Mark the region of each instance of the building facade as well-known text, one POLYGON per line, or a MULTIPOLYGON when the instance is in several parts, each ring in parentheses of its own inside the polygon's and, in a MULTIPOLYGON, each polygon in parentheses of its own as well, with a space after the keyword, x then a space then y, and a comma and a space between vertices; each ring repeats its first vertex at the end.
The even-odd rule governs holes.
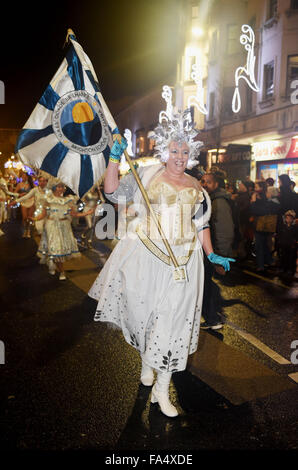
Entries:
POLYGON ((177 81, 181 106, 186 106, 189 94, 190 84, 185 80, 193 63, 199 63, 204 87, 204 96, 207 112, 199 118, 195 109, 195 120, 200 123, 203 116, 202 136, 207 154, 207 166, 216 165, 227 171, 228 178, 232 181, 250 178, 254 180, 271 176, 277 181, 278 174, 286 173, 298 184, 298 0, 237 0, 216 0, 208 3, 212 6, 205 12, 202 7, 206 2, 190 1, 189 20, 184 52, 178 68, 177 81), (254 38, 250 35, 243 25, 248 25, 254 33, 254 38), (202 31, 197 41, 194 36, 196 29, 202 31), (238 98, 234 103, 236 83, 239 91, 238 98), (236 70, 241 67, 237 78, 236 70), (244 44, 240 43, 241 34, 244 44))
POLYGON ((148 139, 148 132, 157 125, 159 113, 166 105, 161 95, 163 85, 170 85, 173 95, 173 103, 177 109, 191 108, 193 117, 204 145, 199 156, 200 164, 207 168, 215 165, 225 170, 228 178, 232 183, 242 179, 260 179, 272 176, 277 183, 278 175, 286 172, 298 187, 298 0, 184 0, 180 5, 180 21, 177 26, 180 48, 178 55, 176 76, 170 77, 154 89, 121 110, 115 117, 121 132, 128 128, 132 133, 132 146, 135 158, 152 155, 154 143, 148 139))

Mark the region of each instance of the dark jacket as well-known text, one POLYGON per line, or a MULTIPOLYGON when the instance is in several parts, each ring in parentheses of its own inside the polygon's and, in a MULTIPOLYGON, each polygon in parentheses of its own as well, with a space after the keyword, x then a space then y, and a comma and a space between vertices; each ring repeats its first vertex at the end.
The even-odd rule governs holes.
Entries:
POLYGON ((278 201, 275 202, 271 199, 263 198, 261 199, 257 199, 255 202, 251 203, 250 209, 250 213, 254 216, 255 216, 255 227, 257 224, 258 216, 273 215, 277 215, 277 226, 278 224, 278 217, 280 217, 280 213, 281 209, 280 205, 278 201))
POLYGON ((286 189, 281 188, 280 190, 280 194, 279 199, 281 206, 281 213, 283 214, 288 210, 294 210, 296 214, 296 217, 298 217, 298 194, 286 188, 286 189))
POLYGON ((281 248, 295 249, 297 247, 298 235, 298 225, 294 224, 293 224, 289 226, 287 224, 283 223, 282 223, 279 228, 277 235, 278 237, 278 242, 281 248))
POLYGON ((250 210, 251 214, 256 216, 271 215, 277 215, 280 213, 281 207, 280 209, 280 204, 271 200, 265 199, 257 199, 255 202, 251 203, 250 210))
POLYGON ((235 203, 238 210, 239 218, 239 222, 241 227, 246 226, 249 224, 250 211, 250 196, 248 192, 239 192, 236 199, 235 198, 235 203))
POLYGON ((210 223, 211 236, 214 252, 222 256, 233 256, 232 247, 234 239, 234 225, 231 204, 231 194, 221 188, 219 188, 210 195, 212 205, 212 209, 210 223))

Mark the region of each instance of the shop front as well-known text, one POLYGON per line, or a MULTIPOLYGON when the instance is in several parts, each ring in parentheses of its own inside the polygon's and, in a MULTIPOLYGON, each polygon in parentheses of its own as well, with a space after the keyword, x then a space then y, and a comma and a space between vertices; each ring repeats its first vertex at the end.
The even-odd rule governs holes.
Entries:
POLYGON ((298 136, 286 139, 260 142, 252 144, 252 149, 253 157, 256 163, 256 180, 264 180, 270 177, 274 179, 276 187, 278 184, 278 176, 282 174, 287 174, 296 185, 295 190, 298 191, 298 136))
POLYGON ((231 183, 235 183, 240 180, 247 180, 250 175, 251 147, 250 145, 243 145, 229 144, 227 147, 219 149, 213 149, 208 151, 208 167, 215 166, 226 172, 227 177, 227 181, 231 183))

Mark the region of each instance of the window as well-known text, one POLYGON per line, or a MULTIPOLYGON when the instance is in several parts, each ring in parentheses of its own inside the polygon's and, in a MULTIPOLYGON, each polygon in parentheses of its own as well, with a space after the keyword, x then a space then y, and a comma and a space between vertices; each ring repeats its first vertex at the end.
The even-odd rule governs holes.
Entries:
POLYGON ((149 139, 148 152, 148 154, 152 156, 154 153, 155 141, 153 139, 149 139))
POLYGON ((216 29, 212 34, 210 45, 209 61, 210 60, 211 61, 215 60, 217 56, 218 38, 218 32, 216 29))
POLYGON ((144 129, 141 129, 136 132, 136 153, 139 157, 140 156, 144 155, 145 151, 145 133, 144 129))
POLYGON ((234 54, 239 51, 239 44, 240 44, 239 40, 240 34, 239 30, 238 25, 232 24, 227 26, 227 54, 230 55, 234 54))
POLYGON ((274 91, 274 63, 273 61, 269 63, 264 65, 264 81, 263 94, 263 98, 264 100, 269 99, 273 97, 274 91))
POLYGON ((292 90, 291 88, 291 84, 294 80, 298 80, 298 55, 294 55, 292 56, 288 56, 287 65, 287 96, 291 95, 292 90))
POLYGON ((212 91, 209 95, 209 103, 208 116, 209 120, 210 120, 214 119, 215 115, 215 93, 213 92, 212 91))
POLYGON ((252 104, 253 91, 252 90, 248 85, 246 88, 246 110, 247 114, 248 114, 252 113, 253 109, 252 104))
POLYGON ((254 16, 250 19, 249 24, 249 25, 253 30, 254 32, 256 28, 256 16, 254 16))
POLYGON ((192 9, 192 18, 198 18, 199 14, 199 10, 198 6, 193 6, 192 9))
POLYGON ((233 116, 232 103, 234 91, 234 87, 225 87, 223 91, 223 110, 222 108, 223 114, 223 118, 228 120, 229 119, 233 116))
POLYGON ((268 5, 268 19, 274 18, 277 14, 277 10, 278 0, 269 0, 268 5))
POLYGON ((291 0, 291 9, 298 9, 298 0, 291 0))
POLYGON ((190 106, 190 110, 191 120, 192 124, 194 121, 194 109, 195 111, 194 106, 190 106))
POLYGON ((144 138, 145 137, 141 136, 137 138, 137 154, 140 155, 144 154, 144 138))

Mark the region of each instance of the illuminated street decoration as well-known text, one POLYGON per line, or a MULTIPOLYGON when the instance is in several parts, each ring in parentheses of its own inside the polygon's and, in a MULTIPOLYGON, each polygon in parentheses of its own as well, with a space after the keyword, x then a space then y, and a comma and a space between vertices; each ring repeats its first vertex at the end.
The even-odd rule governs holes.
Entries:
POLYGON ((163 119, 167 121, 172 119, 173 115, 172 96, 172 91, 170 87, 166 85, 163 86, 162 99, 163 97, 166 102, 167 106, 165 111, 161 111, 159 114, 159 123, 162 123, 163 119))
POLYGON ((206 115, 207 114, 207 110, 204 104, 204 92, 202 79, 202 75, 197 65, 198 64, 193 64, 192 69, 191 78, 193 79, 197 86, 197 90, 196 95, 193 95, 189 96, 188 101, 188 108, 192 107, 190 106, 195 106, 200 112, 206 115))
POLYGON ((245 80, 248 85, 253 91, 258 92, 259 88, 256 83, 255 74, 255 62, 256 58, 254 54, 255 37, 254 33, 252 29, 249 25, 244 24, 241 29, 243 33, 240 37, 240 43, 245 46, 245 50, 247 51, 247 56, 246 65, 242 67, 237 67, 235 74, 235 88, 232 103, 232 109, 234 113, 239 112, 241 107, 241 99, 239 89, 239 81, 241 78, 245 80))
MULTIPOLYGON (((166 102, 167 106, 166 107, 166 111, 161 111, 159 114, 159 123, 162 124, 162 120, 169 124, 175 118, 179 120, 180 118, 180 125, 182 125, 186 131, 191 131, 192 127, 191 123, 192 121, 191 113, 189 107, 183 114, 183 119, 176 114, 175 115, 176 109, 174 110, 172 103, 172 91, 170 87, 164 84, 163 88, 162 97, 166 102)), ((152 130, 148 134, 148 138, 152 138, 152 130)))

